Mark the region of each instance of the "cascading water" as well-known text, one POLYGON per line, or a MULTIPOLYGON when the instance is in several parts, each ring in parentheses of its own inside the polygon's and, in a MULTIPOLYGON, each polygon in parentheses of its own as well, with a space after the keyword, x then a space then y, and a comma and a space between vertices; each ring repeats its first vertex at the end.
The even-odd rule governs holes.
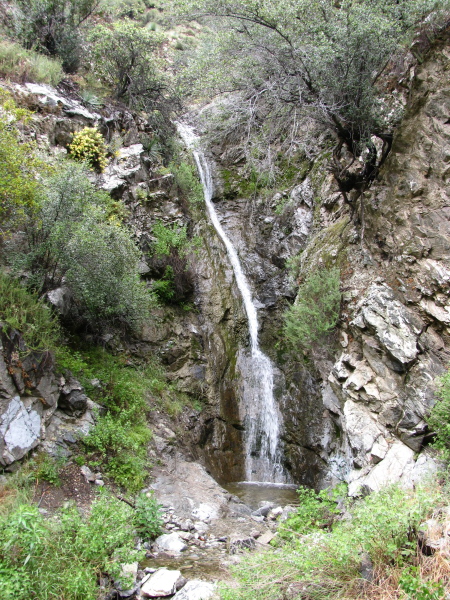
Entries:
POLYGON ((251 349, 250 366, 243 370, 243 387, 242 402, 245 413, 244 422, 246 433, 246 477, 248 481, 256 481, 278 483, 285 483, 286 477, 281 462, 279 442, 280 417, 273 393, 273 369, 270 359, 260 351, 258 340, 258 324, 257 311, 252 299, 252 294, 235 249, 223 229, 212 201, 213 193, 213 181, 210 167, 204 153, 200 150, 199 141, 192 128, 179 122, 177 126, 180 135, 187 145, 193 152, 203 188, 205 201, 209 216, 216 231, 224 243, 235 275, 237 285, 242 297, 248 321, 251 349))

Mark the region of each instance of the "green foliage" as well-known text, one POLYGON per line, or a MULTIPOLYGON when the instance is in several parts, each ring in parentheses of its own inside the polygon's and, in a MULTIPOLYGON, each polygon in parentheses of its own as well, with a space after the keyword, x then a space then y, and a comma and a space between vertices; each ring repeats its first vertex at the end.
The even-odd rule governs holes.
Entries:
POLYGON ((186 226, 181 227, 175 223, 168 225, 158 219, 153 226, 153 233, 154 239, 151 249, 151 256, 148 262, 154 276, 153 290, 161 300, 167 303, 183 303, 193 290, 193 276, 189 269, 187 257, 198 241, 188 239, 186 226))
POLYGON ((300 286, 295 303, 284 315, 285 323, 284 332, 287 342, 294 348, 310 349, 313 345, 319 342, 336 326, 339 316, 341 299, 340 284, 340 271, 336 268, 328 269, 324 268, 309 274, 300 286))
MULTIPOLYGON (((393 64, 394 57, 406 49, 416 28, 434 8, 448 7, 448 1, 422 0, 345 0, 288 0, 271 2, 264 0, 171 0, 183 18, 198 20, 206 25, 199 48, 185 72, 185 85, 201 97, 218 95, 233 91, 232 99, 223 102, 223 114, 228 124, 228 134, 247 140, 264 138, 266 162, 270 166, 274 143, 282 143, 286 150, 302 143, 301 137, 307 122, 312 119, 319 127, 328 129, 337 141, 335 158, 338 162, 343 144, 356 157, 368 151, 366 165, 370 173, 360 174, 367 179, 375 176, 374 165, 379 164, 385 153, 379 156, 370 138, 377 136, 386 144, 383 151, 388 152, 392 133, 401 115, 401 103, 396 102, 395 94, 383 93, 383 76, 393 64)), ((269 175, 271 169, 258 170, 269 175)))
POLYGON ((74 72, 78 68, 81 56, 82 45, 81 26, 93 15, 99 4, 99 0, 14 0, 15 9, 13 13, 16 34, 26 48, 36 48, 39 52, 52 56, 58 56, 62 61, 64 69, 68 72, 74 72))
POLYGON ((26 228, 28 252, 19 255, 19 266, 30 271, 29 283, 40 293, 59 287, 63 280, 72 297, 69 316, 74 323, 85 322, 96 332, 107 323, 135 330, 148 318, 153 299, 146 286, 140 279, 138 268, 140 253, 129 232, 115 217, 116 207, 107 194, 96 189, 90 182, 83 166, 67 161, 60 165, 55 175, 45 181, 44 190, 39 209, 30 217, 26 228))
POLYGON ((55 86, 59 83, 63 76, 63 72, 60 62, 56 59, 52 59, 41 55, 34 51, 25 49, 18 44, 4 40, 0 41, 0 76, 14 81, 23 82, 29 82, 46 83, 55 86))
POLYGON ((90 397, 105 408, 106 413, 98 417, 96 425, 83 440, 89 459, 96 460, 117 483, 132 492, 143 489, 150 465, 147 456, 147 446, 152 434, 147 424, 146 416, 152 406, 156 406, 169 413, 177 393, 173 387, 168 384, 161 366, 151 359, 142 364, 131 362, 127 356, 114 356, 99 347, 83 348, 82 354, 60 349, 57 353, 57 364, 60 369, 68 369, 81 381, 90 397))
POLYGON ((69 152, 72 157, 77 160, 86 162, 91 168, 100 172, 103 171, 107 164, 106 151, 106 145, 102 135, 96 127, 86 127, 74 134, 73 139, 69 147, 69 152))
POLYGON ((99 574, 107 574, 115 578, 120 572, 120 564, 134 561, 141 556, 134 549, 134 534, 129 525, 133 517, 132 509, 118 500, 103 494, 93 502, 88 518, 83 518, 75 507, 69 506, 60 511, 57 519, 44 520, 37 507, 25 504, 19 504, 0 514, 0 596, 6 600, 28 600, 33 597, 45 600, 60 598, 67 600, 94 600, 98 598, 97 578, 99 574))
POLYGON ((182 195, 191 203, 195 205, 203 202, 203 188, 200 181, 199 181, 197 172, 194 166, 184 161, 173 161, 169 164, 168 169, 174 176, 176 185, 178 186, 179 192, 182 195))
POLYGON ((399 583, 401 590, 407 594, 407 600, 442 600, 445 596, 445 590, 443 584, 439 582, 425 581, 421 578, 416 568, 411 567, 410 570, 403 573, 399 583))
POLYGON ((149 492, 147 493, 142 493, 136 498, 135 505, 135 510, 134 523, 136 530, 141 537, 147 540, 155 538, 161 533, 161 529, 163 522, 161 511, 161 507, 156 500, 153 493, 149 492))
POLYGON ((139 26, 130 20, 122 20, 116 22, 111 26, 98 25, 90 34, 90 56, 93 72, 103 83, 113 91, 114 97, 136 110, 144 110, 149 113, 156 111, 167 118, 171 110, 171 97, 170 82, 164 74, 157 58, 157 50, 163 39, 157 34, 139 26))
POLYGON ((43 349, 54 349, 59 337, 60 330, 56 320, 52 314, 50 308, 34 294, 29 292, 16 280, 0 270, 0 321, 21 332, 28 347, 34 350, 43 349))
POLYGON ((43 453, 39 458, 36 466, 35 473, 36 479, 42 481, 46 481, 50 483, 55 486, 59 486, 61 482, 59 474, 60 469, 62 465, 61 461, 58 461, 47 454, 43 453))
POLYGON ((289 537, 291 532, 295 532, 299 534, 304 534, 318 528, 322 529, 330 527, 339 511, 336 503, 333 499, 336 494, 334 494, 328 490, 322 490, 317 493, 313 490, 305 487, 300 487, 297 492, 299 497, 299 505, 295 514, 289 517, 283 525, 280 531, 281 537, 289 537))
POLYGON ((21 142, 18 125, 28 121, 32 115, 29 111, 18 108, 10 95, 4 91, 0 91, 1 112, 0 117, 0 236, 6 237, 14 229, 23 224, 27 214, 32 213, 37 206, 41 187, 37 177, 37 173, 44 174, 48 170, 42 161, 37 158, 35 151, 35 146, 31 143, 21 142))
MULTIPOLYGON (((221 596, 224 600, 269 600, 274 598, 289 597, 293 589, 307 591, 309 600, 336 600, 344 598, 361 598, 361 553, 367 553, 373 565, 379 597, 395 597, 389 593, 383 596, 381 585, 392 577, 394 581, 399 579, 398 573, 414 564, 416 557, 417 540, 414 536, 420 525, 442 500, 441 492, 434 488, 421 488, 413 492, 394 487, 389 487, 355 502, 349 509, 352 519, 336 520, 330 532, 323 532, 323 520, 319 519, 318 527, 314 528, 309 518, 309 533, 292 537, 282 546, 262 554, 249 555, 235 570, 239 586, 223 588, 221 596)), ((311 497, 307 495, 307 504, 312 505, 311 497)))
POLYGON ((436 433, 436 438, 434 444, 441 452, 443 458, 448 464, 450 461, 450 369, 445 375, 438 380, 438 398, 430 413, 428 420, 428 424, 431 430, 436 433))

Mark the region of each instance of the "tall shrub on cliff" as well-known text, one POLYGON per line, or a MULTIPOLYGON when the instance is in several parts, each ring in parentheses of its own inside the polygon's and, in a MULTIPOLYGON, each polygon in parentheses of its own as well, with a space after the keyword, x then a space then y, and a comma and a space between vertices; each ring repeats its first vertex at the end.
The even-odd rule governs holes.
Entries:
POLYGON ((235 93, 234 102, 226 106, 231 118, 257 133, 269 131, 272 140, 290 138, 297 135, 299 119, 306 115, 318 122, 333 134, 336 140, 333 169, 344 195, 353 189, 360 189, 374 179, 390 148, 393 133, 401 108, 390 91, 384 94, 381 84, 383 74, 396 52, 404 48, 415 25, 423 21, 433 8, 447 6, 447 0, 251 0, 171 0, 183 18, 201 19, 209 26, 193 66, 187 74, 188 81, 201 94, 235 93), (355 169, 354 159, 363 156, 362 169, 355 169), (349 171, 349 152, 353 159, 353 170, 349 171), (381 143, 374 144, 374 137, 381 143))
POLYGON ((13 11, 16 33, 22 44, 29 49, 34 48, 41 52, 50 56, 57 56, 62 60, 64 69, 68 72, 73 72, 78 68, 81 56, 81 49, 82 43, 81 28, 96 11, 102 0, 14 0, 15 10, 13 11))
POLYGON ((159 56, 163 38, 158 34, 142 27, 129 20, 117 21, 111 26, 99 25, 90 33, 90 58, 92 71, 105 85, 111 89, 115 98, 135 110, 145 111, 154 127, 161 128, 167 127, 172 113, 179 105, 179 100, 168 76, 163 69, 163 63, 159 56))
POLYGON ((140 253, 129 232, 113 215, 115 208, 109 196, 95 188, 90 182, 83 166, 68 161, 60 164, 55 175, 44 182, 42 199, 39 207, 28 221, 25 230, 28 247, 26 252, 21 254, 21 267, 29 270, 29 285, 42 294, 63 284, 68 290, 71 298, 70 317, 76 321, 87 323, 91 329, 100 330, 107 322, 135 329, 148 317, 153 297, 140 279, 138 269, 140 253))

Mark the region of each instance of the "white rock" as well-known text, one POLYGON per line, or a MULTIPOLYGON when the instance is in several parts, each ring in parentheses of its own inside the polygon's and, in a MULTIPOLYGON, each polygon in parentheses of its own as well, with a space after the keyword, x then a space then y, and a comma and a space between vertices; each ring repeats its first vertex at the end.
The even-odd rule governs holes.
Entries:
POLYGON ((192 515, 196 520, 203 521, 209 521, 215 519, 217 519, 219 515, 217 506, 211 504, 205 503, 200 503, 199 506, 192 511, 192 515))
POLYGON ((178 534, 174 532, 175 533, 160 535, 155 541, 155 545, 161 550, 178 553, 182 552, 188 547, 183 541, 178 534))
POLYGON ((200 580, 191 580, 178 592, 175 595, 171 600, 209 600, 213 595, 215 591, 215 585, 211 583, 200 580))
POLYGON ((8 465, 17 460, 21 459, 25 454, 39 443, 41 432, 41 416, 34 410, 27 411, 19 396, 15 396, 10 402, 6 410, 0 417, 0 464, 4 465, 8 465))
POLYGON ((141 588, 140 593, 143 598, 152 598, 170 596, 176 592, 177 584, 182 578, 181 572, 177 570, 169 570, 165 568, 161 568, 151 575, 145 582, 141 588))

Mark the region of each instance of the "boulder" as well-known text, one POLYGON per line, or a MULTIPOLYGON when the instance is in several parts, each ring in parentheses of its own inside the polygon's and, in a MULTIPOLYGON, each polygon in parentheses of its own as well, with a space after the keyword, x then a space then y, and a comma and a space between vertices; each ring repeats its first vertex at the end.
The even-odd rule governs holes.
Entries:
POLYGON ((204 581, 200 580, 191 580, 179 591, 175 595, 171 600, 208 600, 213 597, 215 590, 215 585, 209 582, 204 581))
POLYGON ((87 408, 88 398, 84 392, 83 388, 79 382, 71 376, 62 386, 58 404, 59 408, 69 415, 79 417, 85 412, 87 408))
POLYGON ((179 553, 183 552, 187 547, 187 546, 177 533, 173 532, 175 533, 161 535, 155 540, 155 544, 159 550, 170 552, 179 553))
POLYGON ((22 458, 39 443, 41 432, 41 421, 42 407, 40 412, 37 407, 27 410, 24 405, 19 396, 14 396, 7 405, 6 411, 0 417, 0 465, 7 466, 22 458))
POLYGON ((169 596, 173 594, 183 585, 185 581, 179 570, 170 570, 165 568, 161 568, 149 576, 144 582, 140 591, 141 597, 146 598, 153 598, 169 596))

